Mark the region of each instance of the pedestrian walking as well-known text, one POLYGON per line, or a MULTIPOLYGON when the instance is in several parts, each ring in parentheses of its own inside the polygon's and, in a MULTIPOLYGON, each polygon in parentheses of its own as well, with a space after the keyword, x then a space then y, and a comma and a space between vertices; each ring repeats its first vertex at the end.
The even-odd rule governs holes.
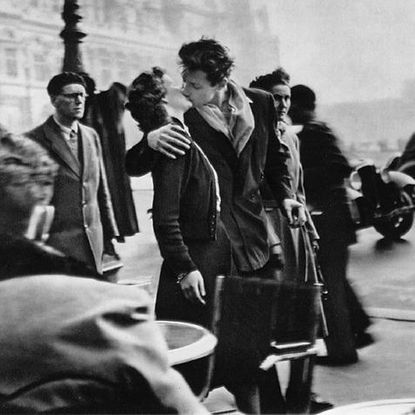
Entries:
POLYGON ((316 97, 314 91, 304 85, 296 85, 291 90, 291 106, 289 114, 294 124, 300 125, 298 135, 300 142, 300 158, 304 172, 304 180, 307 202, 310 208, 320 238, 319 245, 318 260, 327 286, 328 296, 325 307, 329 335, 325 338, 328 354, 328 358, 320 359, 321 363, 340 365, 355 363, 358 359, 356 348, 364 345, 372 340, 366 330, 371 323, 347 278, 347 267, 349 255, 349 245, 357 241, 348 203, 344 180, 350 175, 351 167, 341 150, 336 136, 327 124, 316 118, 316 97))

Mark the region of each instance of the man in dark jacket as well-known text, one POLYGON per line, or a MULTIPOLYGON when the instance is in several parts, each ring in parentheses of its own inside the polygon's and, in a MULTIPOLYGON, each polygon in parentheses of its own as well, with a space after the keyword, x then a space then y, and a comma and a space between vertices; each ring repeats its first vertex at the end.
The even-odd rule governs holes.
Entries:
POLYGON ((324 363, 344 365, 356 362, 358 358, 356 348, 372 341, 369 335, 365 332, 370 322, 347 279, 348 246, 356 241, 354 227, 348 205, 348 200, 344 182, 351 172, 351 168, 339 145, 338 139, 328 125, 316 119, 316 96, 311 89, 303 85, 296 85, 291 90, 291 107, 289 113, 293 123, 300 126, 297 134, 300 141, 300 158, 304 173, 304 183, 307 201, 320 237, 318 258, 329 294, 326 304, 326 313, 329 336, 325 339, 329 356, 324 363))

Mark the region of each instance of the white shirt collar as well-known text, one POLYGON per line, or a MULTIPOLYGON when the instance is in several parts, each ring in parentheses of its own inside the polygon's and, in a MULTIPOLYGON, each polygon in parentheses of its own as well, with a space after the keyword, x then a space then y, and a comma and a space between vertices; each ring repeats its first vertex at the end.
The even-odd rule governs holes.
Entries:
POLYGON ((53 117, 54 120, 64 133, 69 135, 73 130, 76 134, 78 132, 79 124, 77 120, 76 120, 73 122, 71 127, 68 127, 60 123, 57 119, 56 114, 54 114, 53 117))

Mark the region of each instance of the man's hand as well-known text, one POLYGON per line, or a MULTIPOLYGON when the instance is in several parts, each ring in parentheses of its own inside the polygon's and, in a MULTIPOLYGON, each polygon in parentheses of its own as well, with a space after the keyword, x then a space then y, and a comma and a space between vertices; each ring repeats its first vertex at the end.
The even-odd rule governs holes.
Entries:
POLYGON ((175 159, 179 156, 183 156, 190 147, 190 141, 188 137, 188 134, 184 129, 177 125, 169 124, 147 134, 147 139, 149 147, 171 158, 175 159))
POLYGON ((203 277, 199 271, 195 270, 186 275, 180 282, 180 286, 184 295, 186 299, 194 303, 199 303, 205 306, 206 302, 203 298, 206 294, 203 277))
POLYGON ((305 212, 305 208, 303 204, 293 199, 284 199, 282 203, 282 207, 285 213, 289 223, 289 226, 296 228, 304 225, 307 220, 305 212))

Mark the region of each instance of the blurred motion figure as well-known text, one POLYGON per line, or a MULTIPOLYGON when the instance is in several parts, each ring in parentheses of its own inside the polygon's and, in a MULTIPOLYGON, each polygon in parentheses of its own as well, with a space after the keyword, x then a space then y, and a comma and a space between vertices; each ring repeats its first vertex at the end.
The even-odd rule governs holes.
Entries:
POLYGON ((325 308, 329 335, 325 338, 328 354, 328 358, 319 360, 322 363, 344 365, 353 363, 358 360, 356 349, 374 341, 366 331, 370 322, 347 278, 347 267, 349 256, 348 246, 357 241, 349 207, 344 181, 351 173, 351 167, 340 149, 337 137, 325 123, 316 119, 316 97, 314 91, 304 85, 297 85, 291 88, 291 106, 289 113, 293 123, 299 126, 297 134, 300 141, 300 158, 304 172, 304 181, 307 203, 320 237, 319 244, 318 258, 328 291, 328 296, 325 308))

